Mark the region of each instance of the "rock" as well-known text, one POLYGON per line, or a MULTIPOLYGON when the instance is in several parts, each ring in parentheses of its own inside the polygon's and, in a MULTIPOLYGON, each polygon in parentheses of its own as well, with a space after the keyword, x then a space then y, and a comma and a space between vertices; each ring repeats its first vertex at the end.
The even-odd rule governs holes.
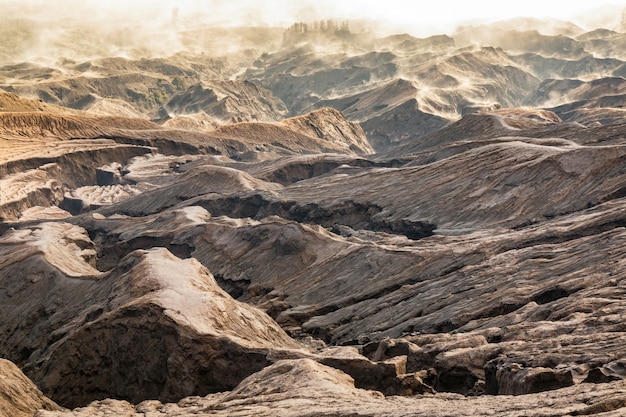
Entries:
POLYGON ((80 187, 65 194, 64 198, 58 206, 75 215, 95 210, 99 208, 109 206, 113 204, 141 194, 144 190, 142 186, 124 185, 116 184, 118 185, 96 186, 90 186, 80 187))
POLYGON ((283 124, 295 131, 330 142, 357 154, 368 154, 375 153, 359 124, 347 121, 342 113, 332 108, 323 108, 302 116, 285 120, 283 124))
POLYGON ((496 366, 494 370, 491 364, 487 364, 487 373, 486 380, 487 392, 491 394, 510 395, 517 395, 533 393, 561 388, 573 385, 573 381, 571 371, 566 371, 540 367, 534 368, 526 368, 519 364, 515 363, 511 363, 504 366, 496 366))
POLYGON ((418 138, 420 138, 440 129, 447 125, 449 121, 442 117, 421 111, 416 99, 413 98, 398 106, 393 108, 378 116, 369 119, 361 123, 370 141, 377 152, 383 152, 392 149, 406 142, 411 142, 418 138))
POLYGON ((571 414, 575 416, 582 415, 594 415, 604 413, 608 413, 612 411, 617 411, 618 414, 624 411, 622 410, 626 405, 626 399, 623 395, 617 394, 618 395, 607 396, 608 398, 603 399, 592 404, 581 410, 575 411, 571 414))
POLYGON ((360 169, 379 165, 378 163, 361 157, 351 157, 346 155, 336 154, 316 154, 314 155, 299 155, 286 157, 275 160, 267 161, 251 166, 241 166, 239 167, 255 177, 267 181, 276 182, 286 186, 299 181, 327 174, 331 175, 340 171, 352 170, 356 171, 360 169))
POLYGON ((61 209, 56 206, 45 207, 39 206, 33 206, 23 211, 19 219, 21 222, 30 221, 40 220, 65 219, 71 217, 71 213, 61 209))
POLYGON ((44 223, 39 228, 6 234, 0 243, 2 268, 0 280, 5 291, 2 301, 12 312, 3 320, 0 332, 7 335, 0 346, 5 355, 21 365, 49 396, 68 406, 83 405, 94 399, 113 397, 127 398, 133 402, 158 398, 164 401, 173 401, 192 394, 202 394, 232 388, 245 377, 269 364, 268 354, 275 349, 300 349, 264 312, 234 301, 217 286, 212 275, 195 260, 180 260, 164 249, 133 252, 121 261, 114 271, 102 274, 87 262, 92 262, 91 242, 82 229, 62 223, 44 223), (23 274, 12 274, 20 269, 23 274))
POLYGON ((598 98, 607 96, 606 92, 609 88, 612 95, 623 95, 626 91, 626 81, 621 77, 601 77, 590 81, 586 81, 567 79, 549 79, 543 82, 537 89, 534 95, 530 97, 529 102, 538 105, 542 105, 546 107, 555 107, 565 104, 598 98))
POLYGON ((379 280, 380 275, 394 270, 399 281, 410 279, 410 268, 422 259, 418 253, 393 251, 360 241, 348 241, 319 227, 289 222, 277 217, 269 217, 261 221, 215 217, 199 206, 191 206, 142 219, 97 220, 92 218, 82 218, 79 223, 88 230, 117 238, 103 241, 98 261, 103 265, 113 265, 139 242, 152 241, 152 245, 171 247, 184 244, 190 249, 187 256, 193 256, 215 272, 222 285, 228 285, 238 298, 261 304, 272 300, 285 302, 274 314, 281 323, 293 322, 298 325, 319 312, 333 309, 335 305, 360 299, 367 299, 391 286, 396 286, 397 282, 379 280), (361 282, 370 284, 362 286, 359 291, 354 291, 348 277, 361 274, 361 282), (275 272, 265 268, 281 262, 282 267, 275 272), (370 260, 367 264, 361 263, 364 257, 370 260), (344 280, 338 281, 336 276, 346 276, 344 280), (315 288, 310 287, 312 282, 318 283, 315 288))
POLYGON ((204 415, 530 415, 623 414, 625 396, 626 226, 624 34, 617 30, 585 31, 569 23, 524 19, 480 27, 461 27, 456 35, 423 39, 398 34, 381 39, 326 22, 289 28, 214 28, 185 17, 186 31, 179 31, 175 9, 170 28, 158 26, 159 35, 172 35, 181 50, 171 57, 166 37, 156 50, 131 28, 120 37, 99 28, 111 28, 95 13, 89 27, 48 15, 45 22, 66 29, 35 43, 48 53, 37 64, 26 62, 41 19, 0 3, 5 41, 0 44, 0 88, 41 100, 0 92, 0 354, 16 363, 47 394, 76 410, 40 410, 39 415, 148 415, 152 417, 204 415))
POLYGON ((58 417, 62 416, 83 417, 103 417, 113 415, 117 417, 136 417, 136 412, 135 407, 126 401, 109 399, 99 401, 95 401, 83 407, 75 409, 71 412, 56 412, 39 410, 34 417, 58 417))
POLYGON ((427 165, 383 170, 373 169, 359 175, 347 176, 341 175, 294 184, 279 192, 282 199, 316 204, 321 207, 333 207, 345 202, 374 205, 382 209, 372 217, 389 223, 396 221, 418 221, 436 225, 442 234, 496 227, 519 227, 561 213, 571 213, 613 198, 614 181, 619 182, 622 175, 619 170, 622 149, 601 149, 597 147, 555 146, 518 141, 504 143, 491 143, 427 165), (490 185, 486 188, 482 180, 489 171, 490 185), (535 180, 539 181, 531 189, 526 186, 535 180), (462 177, 455 176, 461 168, 465 171, 462 177), (547 194, 553 195, 549 202, 543 198, 547 194), (408 191, 398 195, 397 188, 408 191))
POLYGON ((363 416, 391 416, 406 417, 420 414, 438 417, 449 416, 471 416, 486 415, 517 416, 522 412, 539 416, 562 415, 587 415, 611 411, 622 412, 626 390, 623 382, 597 385, 589 384, 536 394, 520 396, 489 396, 467 397, 456 394, 421 395, 414 397, 383 396, 379 393, 355 388, 351 377, 338 370, 322 365, 310 359, 296 359, 279 361, 246 378, 231 392, 186 398, 176 403, 144 402, 134 407, 126 401, 112 400, 98 401, 72 411, 39 411, 35 417, 103 417, 111 415, 133 417, 139 413, 145 413, 155 417, 188 417, 209 415, 216 416, 242 416, 246 415, 265 416, 313 416, 317 415, 350 416, 357 414, 363 416))
POLYGON ((397 395, 403 395, 407 396, 421 394, 435 394, 436 392, 432 386, 425 382, 425 379, 429 378, 428 372, 422 372, 418 373, 411 373, 398 375, 398 379, 400 380, 400 386, 396 392, 397 395))
POLYGON ((344 347, 342 348, 330 348, 320 352, 321 358, 317 359, 320 363, 342 371, 349 375, 354 379, 354 383, 356 387, 370 390, 375 390, 380 391, 387 395, 392 395, 410 391, 412 385, 416 386, 420 384, 416 381, 409 381, 409 377, 406 376, 406 357, 401 356, 379 362, 373 362, 368 360, 357 353, 356 349, 344 347))
POLYGON ((63 186, 55 178, 60 172, 59 167, 55 164, 49 164, 37 169, 29 170, 0 179, 0 217, 11 220, 14 220, 20 217, 21 213, 32 207, 39 206, 47 206, 59 204, 63 199, 63 186))
POLYGON ((557 365, 574 372, 591 357, 594 365, 605 365, 623 353, 618 342, 623 331, 612 317, 620 311, 619 303, 612 303, 605 316, 597 317, 591 313, 615 294, 614 281, 601 278, 607 276, 619 279, 619 272, 610 261, 592 275, 585 273, 587 266, 608 259, 620 262, 623 230, 611 226, 622 221, 622 202, 614 201, 586 211, 515 231, 504 229, 500 232, 476 233, 466 236, 437 236, 419 241, 363 240, 356 237, 340 237, 320 228, 300 225, 275 217, 259 221, 213 217, 197 206, 174 210, 166 214, 137 219, 80 220, 88 230, 117 237, 101 251, 114 263, 116 251, 122 256, 132 248, 131 242, 149 242, 153 245, 189 245, 188 255, 198 259, 218 274, 220 282, 234 295, 268 309, 275 318, 293 332, 304 330, 331 343, 354 343, 404 335, 404 342, 392 342, 376 353, 377 348, 369 348, 368 356, 378 361, 407 354, 407 372, 429 371, 433 379, 426 382, 441 389, 467 393, 480 392, 486 381, 486 364, 496 358, 506 358, 505 363, 525 363, 524 367, 556 369, 557 365), (593 337, 600 328, 607 329, 608 340, 599 344, 593 337), (516 283, 532 270, 532 284, 520 288, 516 283), (282 262, 278 272, 266 266, 282 262), (555 244, 562 250, 555 258, 552 252, 555 244), (383 281, 378 279, 383 273, 394 278, 383 281), (559 267, 564 261, 569 266, 566 273, 559 267), (453 337, 444 332, 458 330, 453 337), (362 283, 356 291, 353 282, 362 283), (569 346, 565 354, 561 345, 569 346), (424 310, 414 306, 430 306, 424 310), (588 251, 584 257, 577 254, 588 251))
POLYGON ((298 398, 298 393, 305 396, 308 391, 325 391, 332 396, 350 395, 359 391, 355 390, 353 379, 341 371, 318 363, 309 359, 291 360, 279 361, 242 381, 239 386, 222 398, 224 402, 239 400, 245 401, 256 397, 277 395, 278 397, 289 398, 285 395, 295 394, 294 397, 298 398))
POLYGON ((113 163, 112 165, 100 167, 96 169, 96 183, 100 186, 121 184, 121 170, 122 166, 118 163, 113 163))
POLYGON ((173 96, 164 106, 161 111, 171 115, 182 115, 202 112, 219 120, 223 123, 249 121, 275 122, 281 120, 288 112, 284 103, 279 99, 273 96, 271 92, 251 82, 213 80, 199 85, 195 85, 173 96))
MULTIPOLYGON (((97 180, 97 167, 107 164, 119 164, 131 158, 152 151, 147 147, 119 144, 107 139, 85 140, 80 139, 66 140, 75 137, 99 137, 104 132, 92 132, 93 129, 106 129, 89 119, 65 120, 63 110, 50 106, 49 113, 0 113, 0 127, 6 130, 0 142, 0 216, 10 220, 18 219, 21 213, 31 207, 38 206, 46 207, 61 205, 68 190, 88 185, 94 185, 97 180), (49 130, 56 134, 53 139, 45 139, 49 130), (20 135, 25 135, 28 139, 23 139, 20 135), (25 132, 19 129, 32 129, 25 132)), ((72 213, 79 213, 82 209, 81 202, 69 199, 64 204, 72 213)))
POLYGON ((322 109, 294 118, 286 119, 279 123, 272 124, 268 123, 252 122, 221 126, 211 133, 213 137, 239 140, 256 145, 256 151, 263 149, 267 151, 276 150, 282 154, 305 153, 340 153, 349 155, 370 154, 374 152, 361 127, 357 123, 348 122, 339 111, 332 109, 322 109), (280 143, 279 147, 275 148, 275 143, 280 143))
POLYGON ((607 369, 601 368, 594 368, 588 372, 587 377, 582 381, 585 383, 605 383, 622 379, 618 376, 613 374, 607 369))
POLYGON ((31 417, 38 409, 51 410, 62 410, 55 403, 43 395, 36 385, 31 381, 12 363, 4 359, 0 359, 0 417, 31 417))

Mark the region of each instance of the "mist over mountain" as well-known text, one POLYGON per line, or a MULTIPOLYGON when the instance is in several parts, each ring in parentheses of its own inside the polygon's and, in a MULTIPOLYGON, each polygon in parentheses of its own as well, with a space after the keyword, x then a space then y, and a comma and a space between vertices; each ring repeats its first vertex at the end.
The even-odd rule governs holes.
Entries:
POLYGON ((626 407, 625 243, 626 209, 626 5, 617 2, 581 13, 572 6, 571 19, 556 18, 547 3, 540 17, 485 16, 460 22, 434 12, 432 26, 396 14, 395 20, 366 1, 358 11, 339 2, 123 2, 29 1, 0 4, 0 417, 268 415, 406 416, 419 415, 621 415, 626 407))

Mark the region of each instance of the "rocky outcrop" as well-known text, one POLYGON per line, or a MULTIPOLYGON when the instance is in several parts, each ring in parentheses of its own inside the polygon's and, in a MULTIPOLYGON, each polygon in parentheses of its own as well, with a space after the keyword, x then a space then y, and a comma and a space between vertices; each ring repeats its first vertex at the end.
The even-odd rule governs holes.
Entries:
POLYGON ((621 199, 579 213, 514 231, 508 229, 448 237, 436 236, 413 242, 396 237, 366 233, 337 227, 338 235, 316 227, 300 225, 274 217, 260 221, 213 218, 200 207, 189 207, 142 219, 107 219, 83 218, 80 223, 87 229, 102 236, 99 254, 102 265, 113 265, 135 247, 167 244, 202 262, 217 274, 219 283, 235 297, 264 307, 284 327, 295 335, 304 331, 333 343, 363 344, 371 340, 404 335, 407 341, 395 348, 387 347, 368 357, 377 361, 407 355, 407 373, 427 372, 420 377, 440 391, 471 393, 526 393, 579 382, 599 372, 609 378, 621 378, 619 359, 625 352, 617 342, 624 330, 610 319, 622 309, 615 301, 615 286, 621 277, 618 267, 623 220, 621 199), (584 272, 602 259, 608 261, 591 276, 584 272), (514 375, 498 369, 510 369, 525 370, 514 375), (602 333, 606 339, 600 344, 595 338, 602 333), (460 333, 448 339, 447 332, 460 333), (269 265, 282 265, 272 270, 269 265))
POLYGON ((533 96, 528 99, 530 104, 550 107, 554 107, 568 103, 600 98, 607 96, 616 96, 623 95, 626 91, 626 80, 622 77, 605 77, 586 82, 576 79, 548 79, 541 84, 533 96))
POLYGON ((0 112, 40 112, 51 109, 55 107, 47 104, 40 100, 24 98, 12 93, 0 90, 0 112))
POLYGON ((282 150, 286 149, 305 153, 319 152, 342 153, 352 155, 375 153, 358 124, 347 121, 341 113, 333 109, 321 109, 300 117, 285 120, 277 124, 261 123, 241 123, 219 127, 211 134, 216 137, 233 138, 240 138, 252 144, 282 150))
POLYGON ((495 227, 516 227, 593 206, 615 197, 622 179, 621 164, 623 148, 578 147, 570 142, 537 141, 514 138, 506 141, 486 144, 425 165, 384 170, 373 170, 353 176, 336 176, 300 182, 287 187, 279 193, 282 199, 318 204, 323 207, 330 207, 348 201, 357 204, 372 204, 381 208, 381 212, 374 215, 374 219, 420 221, 436 225, 442 234, 449 230, 468 230, 495 227), (398 195, 397 189, 408 190, 398 195), (551 195, 551 199, 545 199, 545 195, 551 195))
POLYGON ((60 408, 52 401, 45 397, 37 387, 14 364, 4 359, 0 359, 0 417, 32 417, 37 410, 60 410, 60 408))
POLYGON ((494 364, 490 364, 487 375, 486 384, 489 394, 519 395, 546 391, 574 385, 573 377, 571 370, 556 370, 552 368, 537 367, 531 368, 525 368, 519 364, 514 363, 499 367, 494 364))
POLYGON ((269 122, 277 122, 284 118, 289 111, 281 100, 273 96, 271 92, 250 82, 244 81, 216 81, 193 86, 182 92, 175 94, 161 109, 162 115, 173 116, 203 112, 224 123, 256 121, 269 122))
POLYGON ((410 155, 420 156, 420 160, 430 163, 434 161, 432 154, 440 153, 447 157, 452 156, 450 152, 446 153, 447 146, 455 145, 469 147, 482 145, 486 140, 500 138, 525 138, 548 137, 553 138, 559 136, 547 136, 563 121, 552 111, 524 108, 510 108, 506 109, 471 112, 465 115, 459 120, 429 134, 424 135, 417 140, 413 138, 402 141, 379 156, 388 157, 404 157, 410 155))
POLYGON ((626 389, 623 382, 616 382, 599 387, 587 384, 576 388, 566 388, 544 393, 524 396, 466 397, 456 394, 428 395, 411 398, 393 396, 384 398, 380 393, 355 388, 352 378, 342 372, 306 359, 280 361, 245 379, 231 392, 200 397, 190 397, 173 404, 164 404, 158 401, 146 401, 136 405, 117 400, 98 401, 72 411, 39 411, 35 417, 103 417, 109 415, 128 417, 143 413, 158 417, 189 417, 205 415, 226 416, 252 415, 259 416, 317 416, 321 415, 344 416, 401 416, 428 415, 437 417, 450 416, 470 416, 496 414, 502 416, 516 416, 523 412, 538 416, 569 415, 587 415, 613 411, 618 416, 625 406, 626 389))
POLYGON ((5 334, 0 347, 4 355, 22 366, 47 395, 66 406, 82 405, 92 400, 110 397, 126 398, 134 402, 152 398, 173 401, 190 394, 203 394, 232 388, 244 377, 270 364, 268 356, 274 350, 300 348, 270 318, 260 311, 235 301, 218 287, 210 273, 196 261, 179 259, 163 249, 133 252, 122 260, 113 271, 103 274, 93 267, 93 245, 82 229, 63 223, 44 223, 37 227, 6 233, 0 242, 1 260, 2 303, 9 308, 0 332, 5 334))
POLYGON ((343 148, 359 154, 371 154, 375 151, 371 146, 362 129, 358 124, 347 121, 342 113, 332 108, 323 108, 302 116, 284 120, 283 124, 295 131, 330 142, 343 148))
POLYGON ((436 130, 447 124, 448 120, 421 110, 417 98, 419 94, 419 88, 415 82, 402 79, 397 79, 381 85, 376 85, 365 91, 354 94, 349 94, 332 99, 320 100, 314 107, 330 107, 338 109, 350 120, 359 122, 363 128, 372 147, 378 152, 385 150, 404 140, 414 139, 436 130))
POLYGON ((439 116, 434 115, 421 111, 416 100, 412 99, 380 115, 367 120, 361 123, 362 126, 370 142, 377 152, 383 152, 387 150, 392 149, 404 142, 409 142, 418 139, 447 125, 449 121, 439 116))
POLYGON ((263 306, 286 327, 296 326, 308 317, 335 309, 339 306, 371 298, 397 287, 410 278, 412 268, 423 258, 417 253, 399 253, 362 240, 343 238, 318 226, 303 225, 276 217, 269 217, 261 221, 211 216, 204 208, 193 206, 146 217, 142 221, 120 218, 99 219, 87 216, 76 221, 96 236, 99 248, 98 262, 101 268, 110 268, 136 247, 167 246, 173 251, 177 248, 199 260, 216 274, 219 282, 234 296, 263 306), (352 279, 358 279, 363 284, 359 292, 352 289, 352 279), (274 271, 268 267, 279 262, 283 267, 274 271), (394 279, 380 280, 386 274, 394 275, 394 279), (369 259, 368 264, 361 264, 363 258, 369 259), (337 276, 345 277, 338 281, 337 276))
POLYGON ((241 165, 236 168, 244 170, 257 178, 286 185, 292 184, 302 180, 324 175, 331 175, 342 172, 355 172, 363 168, 368 168, 376 166, 389 166, 389 163, 378 163, 364 157, 356 157, 338 154, 315 154, 311 155, 299 155, 286 157, 275 160, 265 161, 252 165, 241 165))
POLYGON ((24 210, 35 206, 54 206, 63 203, 66 192, 71 189, 96 184, 98 179, 97 167, 107 164, 124 162, 136 156, 151 152, 150 148, 128 145, 119 145, 107 139, 97 141, 77 141, 38 145, 38 143, 22 143, 7 154, 0 154, 0 174, 4 174, 0 181, 0 217, 13 220, 17 219, 24 210))
MULTIPOLYGON (((0 86, 44 101, 0 93, 0 356, 11 359, 55 401, 76 410, 40 410, 39 415, 416 415, 555 415, 624 414, 626 373, 624 279, 626 207, 623 34, 604 30, 583 34, 579 28, 559 23, 552 33, 538 31, 534 21, 519 20, 516 34, 507 23, 424 40, 401 34, 377 40, 322 21, 308 34, 304 24, 293 26, 279 47, 281 32, 270 28, 223 29, 189 25, 190 30, 167 29, 185 51, 168 58, 53 59, 54 67, 25 63, 0 66, 0 86), (463 44, 475 35, 503 47, 463 44), (557 106, 550 109, 519 107, 529 105, 557 106), (210 58, 213 49, 228 58, 210 58)), ((34 21, 24 17, 21 24, 8 20, 0 32, 16 42, 0 44, 0 60, 25 56, 15 52, 34 21)), ((56 46, 73 45, 101 54, 84 26, 75 31, 67 19, 56 46)), ((125 31, 116 54, 146 54, 125 31)), ((28 407, 49 407, 38 393, 25 395, 28 407)), ((20 406, 14 388, 28 385, 9 384, 11 407, 20 406)))

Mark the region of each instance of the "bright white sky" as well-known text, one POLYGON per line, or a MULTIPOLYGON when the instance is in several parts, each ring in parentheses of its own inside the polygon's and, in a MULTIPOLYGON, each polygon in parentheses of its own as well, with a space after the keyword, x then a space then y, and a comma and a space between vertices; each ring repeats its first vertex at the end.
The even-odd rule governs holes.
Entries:
POLYGON ((404 22, 408 22, 414 19, 425 21, 434 20, 448 22, 479 18, 486 19, 499 19, 522 16, 547 17, 552 17, 564 19, 604 4, 622 5, 626 7, 626 1, 561 0, 518 0, 514 1, 498 0, 430 0, 426 1, 386 0, 378 0, 340 1, 324 1, 318 2, 333 5, 345 13, 352 13, 356 15, 378 16, 404 22))
POLYGON ((456 24, 471 21, 493 21, 516 17, 547 17, 568 20, 585 15, 588 10, 607 5, 626 7, 626 0, 446 0, 237 0, 23 0, 19 2, 11 0, 0 0, 0 4, 23 5, 36 5, 33 9, 41 13, 60 13, 66 15, 74 15, 91 11, 98 14, 114 14, 116 18, 124 16, 130 20, 150 16, 171 17, 175 7, 180 17, 203 14, 223 23, 230 22, 234 25, 243 23, 283 25, 298 21, 309 21, 333 17, 337 19, 361 19, 384 20, 401 29, 425 33, 440 33, 452 30, 456 24))
POLYGON ((581 0, 517 0, 513 1, 501 0, 425 0, 411 1, 399 0, 331 1, 322 0, 318 2, 336 8, 342 14, 358 17, 368 17, 381 18, 395 23, 403 27, 416 27, 431 28, 436 31, 445 30, 459 23, 476 20, 487 21, 494 21, 517 17, 555 18, 564 20, 575 19, 591 9, 597 9, 605 5, 626 7, 626 0, 601 0, 597 1, 581 0))
MULTIPOLYGON (((420 28, 436 32, 442 29, 454 27, 456 23, 477 20, 492 21, 515 17, 550 17, 566 20, 584 14, 587 10, 597 8, 603 5, 616 5, 626 7, 626 0, 444 0, 261 0, 168 0, 164 1, 144 0, 122 0, 121 4, 130 4, 143 3, 149 7, 156 5, 162 7, 168 3, 180 9, 181 16, 185 11, 200 9, 206 11, 211 10, 219 18, 244 19, 258 19, 266 23, 279 24, 290 23, 296 20, 306 21, 333 16, 346 19, 382 19, 400 27, 420 28)), ((104 4, 111 5, 111 0, 107 0, 104 4)))

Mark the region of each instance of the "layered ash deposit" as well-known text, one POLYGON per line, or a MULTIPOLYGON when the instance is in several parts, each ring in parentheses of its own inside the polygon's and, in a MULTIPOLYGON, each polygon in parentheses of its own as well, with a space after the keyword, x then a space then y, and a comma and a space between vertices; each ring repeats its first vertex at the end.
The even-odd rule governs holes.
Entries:
POLYGON ((619 30, 586 30, 573 24, 528 19, 459 29, 455 34, 418 38, 405 34, 381 37, 328 21, 286 28, 164 28, 179 40, 178 49, 161 55, 78 26, 55 38, 55 60, 28 59, 37 21, 6 19, 0 53, 0 358, 0 416, 4 417, 316 415, 411 416, 622 415, 626 409, 626 209, 625 34, 619 30))

